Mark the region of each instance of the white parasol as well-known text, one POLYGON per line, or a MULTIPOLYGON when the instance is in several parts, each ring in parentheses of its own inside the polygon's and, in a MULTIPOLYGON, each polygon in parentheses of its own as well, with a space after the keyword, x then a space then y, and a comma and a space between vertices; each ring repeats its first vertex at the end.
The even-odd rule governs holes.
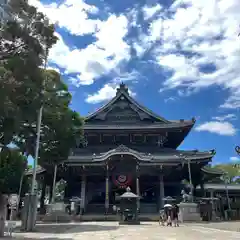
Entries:
POLYGON ((172 207, 172 205, 170 204, 166 204, 165 203, 164 208, 172 207))

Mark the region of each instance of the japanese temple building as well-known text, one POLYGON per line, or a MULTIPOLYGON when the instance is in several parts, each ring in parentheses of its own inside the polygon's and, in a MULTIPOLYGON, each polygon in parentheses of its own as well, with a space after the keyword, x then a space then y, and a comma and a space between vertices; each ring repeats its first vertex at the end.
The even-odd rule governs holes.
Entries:
POLYGON ((63 178, 67 183, 65 191, 65 199, 69 199, 75 196, 81 197, 81 201, 80 205, 82 213, 111 213, 113 205, 119 205, 119 196, 125 191, 126 187, 130 187, 132 191, 141 197, 138 204, 141 213, 157 213, 159 208, 163 206, 163 200, 164 196, 180 197, 183 186, 181 181, 184 179, 188 180, 193 187, 202 186, 207 179, 219 176, 218 172, 212 172, 204 166, 210 163, 215 154, 214 150, 205 151, 191 150, 188 151, 178 150, 178 148, 195 124, 195 119, 186 120, 182 119, 174 121, 166 119, 154 113, 134 100, 130 95, 127 86, 122 83, 117 90, 114 98, 98 110, 85 118, 84 131, 84 144, 80 143, 80 140, 76 139, 76 146, 73 146, 70 156, 65 162, 63 169, 59 168, 58 173, 58 179, 63 178))

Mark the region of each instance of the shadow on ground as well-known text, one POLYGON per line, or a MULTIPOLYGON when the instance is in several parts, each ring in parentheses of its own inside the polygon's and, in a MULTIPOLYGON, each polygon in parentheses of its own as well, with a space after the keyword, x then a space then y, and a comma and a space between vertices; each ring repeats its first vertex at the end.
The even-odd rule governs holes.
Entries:
MULTIPOLYGON (((7 239, 12 240, 35 240, 38 238, 29 238, 17 236, 18 237, 13 236, 15 237, 4 237, 3 240, 9 240, 7 239)), ((55 237, 56 238, 48 237, 50 238, 46 237, 45 239, 45 237, 42 239, 49 240, 57 240, 61 238, 55 237)), ((64 240, 73 240, 73 238, 64 238, 64 240)), ((39 237, 38 239, 40 239, 39 237)))
MULTIPOLYGON (((54 234, 61 234, 65 233, 69 234, 74 233, 91 232, 102 231, 113 231, 118 229, 120 227, 118 226, 105 226, 98 224, 58 224, 45 224, 41 225, 37 225, 36 228, 37 229, 33 232, 39 233, 54 234)), ((14 232, 21 232, 20 229, 19 229, 14 232)))

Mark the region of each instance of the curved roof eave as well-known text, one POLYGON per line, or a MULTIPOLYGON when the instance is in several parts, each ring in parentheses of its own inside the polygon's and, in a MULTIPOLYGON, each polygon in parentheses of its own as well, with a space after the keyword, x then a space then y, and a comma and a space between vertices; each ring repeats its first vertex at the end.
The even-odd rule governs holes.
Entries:
POLYGON ((111 157, 111 156, 122 155, 130 155, 141 161, 151 162, 153 158, 151 154, 147 155, 140 152, 138 152, 132 149, 127 147, 127 146, 120 144, 118 147, 107 152, 96 156, 97 155, 93 155, 93 162, 99 162, 104 161, 111 157))
POLYGON ((163 129, 178 128, 182 129, 183 128, 187 128, 188 133, 192 128, 194 126, 194 122, 193 122, 190 120, 182 122, 178 122, 160 123, 156 123, 145 125, 109 125, 111 124, 106 125, 100 124, 102 125, 95 125, 86 124, 83 126, 84 130, 104 129, 110 129, 108 130, 115 129, 163 129))
POLYGON ((225 174, 225 172, 223 170, 210 168, 206 166, 202 167, 201 170, 205 173, 213 175, 217 175, 220 176, 225 174))
POLYGON ((123 155, 130 155, 134 157, 140 161, 148 162, 152 162, 152 158, 144 157, 138 155, 133 153, 129 153, 115 152, 117 153, 113 153, 98 157, 93 157, 93 161, 91 162, 100 162, 104 161, 113 156, 121 155, 125 154, 123 155))

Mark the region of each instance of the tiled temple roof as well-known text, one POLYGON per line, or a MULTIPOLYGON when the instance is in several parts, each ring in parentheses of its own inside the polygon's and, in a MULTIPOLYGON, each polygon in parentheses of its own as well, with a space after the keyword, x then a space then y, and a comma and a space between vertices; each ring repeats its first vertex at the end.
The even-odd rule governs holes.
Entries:
POLYGON ((124 145, 119 145, 119 146, 108 151, 101 153, 88 153, 76 155, 70 155, 68 161, 66 162, 78 162, 80 163, 87 162, 91 163, 96 162, 101 162, 106 160, 110 157, 116 155, 131 155, 136 158, 140 160, 140 161, 156 163, 165 162, 184 161, 188 160, 192 161, 203 160, 208 160, 212 158, 215 154, 214 150, 202 152, 200 152, 196 150, 190 151, 186 151, 170 149, 162 149, 162 151, 156 152, 143 152, 137 151, 128 147, 124 145))
MULTIPOLYGON (((161 116, 160 116, 149 109, 145 107, 140 104, 133 98, 129 95, 128 89, 125 84, 121 84, 119 88, 117 89, 116 96, 106 104, 96 111, 91 114, 88 115, 85 119, 85 123, 84 128, 85 130, 100 129, 135 129, 144 128, 148 129, 161 128, 177 128, 190 127, 190 130, 195 123, 195 119, 193 118, 190 120, 184 120, 182 119, 178 121, 175 120, 173 121, 168 120, 161 116), (104 121, 99 124, 90 124, 91 120, 95 118, 96 116, 100 115, 122 98, 123 97, 128 100, 130 104, 132 104, 134 110, 136 111, 141 110, 139 111, 144 113, 145 114, 140 114, 140 118, 144 118, 145 115, 152 117, 153 120, 154 118, 154 122, 146 125, 146 124, 140 125, 142 124, 127 125, 129 124, 121 124, 117 125, 111 124, 104 124, 104 121)), ((104 113, 103 116, 105 115, 104 113)))
MULTIPOLYGON (((141 162, 156 165, 154 164, 175 163, 179 163, 189 161, 193 162, 204 161, 209 161, 215 154, 214 150, 209 151, 201 152, 195 150, 191 151, 187 151, 170 149, 162 149, 162 151, 157 153, 145 153, 134 150, 123 145, 119 146, 106 152, 102 153, 94 154, 96 153, 90 154, 83 154, 76 156, 70 155, 68 159, 65 162, 67 165, 72 163, 81 165, 88 164, 104 163, 104 161, 115 155, 124 155, 122 154, 130 155, 136 158, 141 162)), ((205 167, 203 167, 202 170, 204 172, 215 175, 222 175, 222 172, 218 171, 205 167)), ((39 166, 37 168, 37 174, 44 173, 46 171, 43 167, 39 166)), ((29 169, 26 173, 26 175, 32 175, 33 169, 29 169)))

